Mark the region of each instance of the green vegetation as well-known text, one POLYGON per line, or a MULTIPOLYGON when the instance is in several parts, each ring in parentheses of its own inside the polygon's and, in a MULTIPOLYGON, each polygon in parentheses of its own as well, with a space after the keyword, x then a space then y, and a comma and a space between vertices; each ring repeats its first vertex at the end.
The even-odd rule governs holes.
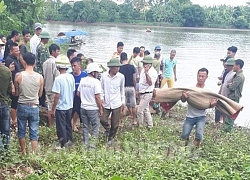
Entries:
POLYGON ((21 0, 23 1, 17 0, 1 0, 0 3, 0 24, 1 30, 0 28, 0 33, 5 35, 9 35, 11 30, 15 30, 13 29, 19 30, 28 29, 33 30, 33 24, 40 21, 45 19, 43 5, 44 7, 45 0, 21 0))
MULTIPOLYGON (((200 149, 195 149, 191 144, 185 149, 184 142, 180 140, 181 127, 184 119, 185 111, 182 107, 176 106, 172 113, 172 119, 162 120, 156 115, 154 116, 155 126, 150 132, 146 128, 138 129, 131 126, 129 120, 124 120, 124 126, 119 129, 117 141, 114 146, 107 146, 104 138, 101 132, 99 141, 95 150, 88 150, 83 147, 81 133, 75 133, 74 138, 76 142, 74 146, 69 149, 59 150, 55 150, 56 135, 55 128, 51 129, 43 126, 40 129, 39 146, 37 155, 30 154, 24 157, 19 154, 17 138, 13 136, 9 154, 3 157, 0 162, 0 179, 33 179, 86 179, 97 180, 110 179, 114 180, 159 179, 174 179, 181 180, 186 179, 221 180, 236 179, 234 180, 249 179, 250 171, 249 139, 250 137, 249 130, 236 128, 232 133, 227 134, 217 129, 214 129, 212 124, 207 124, 203 143, 200 149)), ((192 133, 192 140, 194 135, 192 133)))
POLYGON ((16 29, 20 31, 24 29, 34 30, 32 27, 35 22, 56 21, 83 22, 91 23, 100 22, 142 24, 168 26, 197 27, 232 28, 238 28, 242 29, 249 28, 250 20, 250 2, 246 3, 246 6, 241 6, 233 7, 224 5, 211 7, 201 7, 198 5, 192 4, 190 0, 151 0, 147 1, 137 0, 125 0, 120 4, 116 4, 122 1, 103 0, 99 1, 95 0, 85 0, 73 2, 63 3, 59 0, 0 0, 0 34, 8 35, 11 30, 16 29))
POLYGON ((250 18, 250 10, 249 3, 244 6, 233 7, 224 5, 211 7, 202 7, 198 5, 192 4, 190 0, 165 0, 155 1, 151 0, 147 1, 137 0, 125 0, 123 4, 118 4, 111 0, 100 0, 102 1, 90 0, 78 1, 74 3, 60 3, 60 1, 49 0, 46 4, 45 12, 46 20, 62 21, 81 22, 93 23, 94 22, 107 22, 122 23, 145 24, 149 24, 171 26, 200 27, 230 28, 249 28, 250 18))

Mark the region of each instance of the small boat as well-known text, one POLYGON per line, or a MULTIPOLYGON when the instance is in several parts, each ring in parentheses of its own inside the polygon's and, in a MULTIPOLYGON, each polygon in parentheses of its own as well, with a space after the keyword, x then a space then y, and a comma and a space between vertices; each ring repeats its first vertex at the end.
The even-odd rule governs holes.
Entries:
POLYGON ((66 44, 70 46, 78 46, 82 44, 85 44, 88 38, 88 33, 86 31, 78 30, 74 30, 66 32, 61 32, 56 36, 58 37, 52 38, 53 42, 54 42, 60 45, 64 45, 66 44))
POLYGON ((146 32, 151 32, 150 28, 147 28, 146 32))

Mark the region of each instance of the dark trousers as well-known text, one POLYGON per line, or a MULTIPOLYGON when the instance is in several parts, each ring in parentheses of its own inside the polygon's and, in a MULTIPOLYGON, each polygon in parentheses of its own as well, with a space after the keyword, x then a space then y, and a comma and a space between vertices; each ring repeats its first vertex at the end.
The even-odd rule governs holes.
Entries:
MULTIPOLYGON (((0 103, 0 151, 2 148, 2 147, 6 149, 8 149, 10 138, 10 112, 9 107, 8 105, 1 102, 0 103)), ((1 152, 0 153, 1 155, 1 152)))
POLYGON ((103 116, 101 118, 101 123, 103 127, 104 127, 106 131, 109 131, 109 135, 108 139, 111 140, 116 136, 119 125, 120 120, 121 108, 120 106, 119 108, 113 109, 108 109, 104 108, 103 111, 103 116), (110 125, 108 120, 110 113, 111 115, 111 125, 110 125))
POLYGON ((39 99, 39 105, 43 107, 47 107, 46 104, 46 95, 45 97, 46 93, 45 95, 45 89, 43 89, 43 93, 41 97, 39 99))
POLYGON ((75 96, 74 99, 73 104, 72 115, 72 119, 74 115, 76 112, 79 116, 80 122, 82 123, 83 122, 82 119, 81 112, 80 114, 81 108, 81 100, 79 96, 75 96))
POLYGON ((70 110, 56 110, 56 126, 57 134, 60 144, 61 142, 61 147, 65 147, 63 146, 69 141, 73 141, 72 134, 72 128, 71 121, 72 109, 68 109, 70 110))
POLYGON ((215 123, 216 123, 220 122, 220 118, 222 114, 221 113, 216 107, 215 109, 215 123))

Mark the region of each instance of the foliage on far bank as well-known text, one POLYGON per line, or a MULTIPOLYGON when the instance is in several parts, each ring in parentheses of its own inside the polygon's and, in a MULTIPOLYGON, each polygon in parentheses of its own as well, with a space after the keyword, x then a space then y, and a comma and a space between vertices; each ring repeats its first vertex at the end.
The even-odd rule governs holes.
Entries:
POLYGON ((239 6, 235 7, 222 5, 221 6, 207 7, 203 7, 194 4, 189 0, 172 0, 160 1, 151 0, 147 1, 137 0, 125 0, 122 4, 116 4, 121 1, 103 0, 99 1, 95 0, 87 0, 68 3, 62 3, 58 0, 56 1, 50 0, 46 3, 45 11, 46 20, 79 22, 89 22, 87 23, 101 22, 136 23, 143 24, 143 23, 162 24, 174 26, 197 27, 233 28, 249 28, 250 18, 250 6, 239 6))
POLYGON ((168 26, 202 27, 229 28, 241 28, 239 29, 249 28, 250 18, 250 2, 243 6, 232 7, 223 5, 211 7, 202 7, 198 5, 192 4, 190 0, 150 0, 146 1, 140 0, 119 0, 115 1, 109 0, 90 0, 74 1, 63 3, 59 0, 0 0, 0 34, 9 35, 11 30, 15 29, 21 31, 24 29, 28 29, 33 31, 33 24, 36 22, 44 22, 47 20, 77 22, 86 22, 90 23, 101 22, 126 23, 139 24, 148 24, 168 26))
POLYGON ((12 30, 17 30, 21 31, 24 29, 28 29, 32 31, 33 31, 33 27, 34 23, 43 21, 45 19, 44 12, 45 9, 43 8, 45 3, 45 0, 21 0, 23 1, 15 0, 0 0, 0 34, 4 34, 5 36, 9 35, 12 30))

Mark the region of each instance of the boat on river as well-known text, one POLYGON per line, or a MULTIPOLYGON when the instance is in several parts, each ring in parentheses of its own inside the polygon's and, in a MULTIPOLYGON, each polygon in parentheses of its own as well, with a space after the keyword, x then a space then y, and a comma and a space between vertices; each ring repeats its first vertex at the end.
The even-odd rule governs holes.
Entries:
POLYGON ((52 39, 53 42, 58 44, 61 45, 78 46, 86 43, 86 42, 88 38, 88 33, 86 31, 78 30, 70 30, 72 31, 62 32, 58 33, 57 37, 53 38, 52 39))

